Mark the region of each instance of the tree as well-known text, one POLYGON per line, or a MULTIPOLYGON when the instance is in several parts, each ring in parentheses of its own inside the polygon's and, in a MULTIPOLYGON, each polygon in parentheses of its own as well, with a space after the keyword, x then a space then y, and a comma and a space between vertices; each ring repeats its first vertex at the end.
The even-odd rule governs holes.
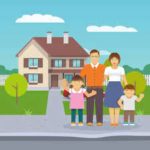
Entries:
POLYGON ((19 97, 20 97, 26 93, 28 84, 27 81, 24 76, 23 76, 19 74, 13 74, 11 75, 6 79, 5 84, 5 91, 11 96, 16 98, 16 103, 17 105, 19 101, 19 97))
POLYGON ((129 84, 133 84, 134 85, 136 90, 136 94, 139 95, 139 94, 144 92, 146 87, 146 81, 143 74, 141 72, 135 71, 131 71, 133 72, 128 73, 126 77, 127 77, 127 80, 129 84))
POLYGON ((105 66, 107 67, 111 65, 110 61, 108 60, 110 59, 106 59, 104 63, 105 66))
POLYGON ((143 73, 146 74, 150 75, 150 64, 149 64, 145 66, 143 70, 143 73))

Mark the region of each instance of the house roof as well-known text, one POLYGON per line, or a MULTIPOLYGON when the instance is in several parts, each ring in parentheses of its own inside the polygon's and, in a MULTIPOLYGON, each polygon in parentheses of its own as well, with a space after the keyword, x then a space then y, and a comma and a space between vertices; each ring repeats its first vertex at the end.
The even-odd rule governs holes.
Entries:
MULTIPOLYGON (((49 56, 56 57, 89 57, 89 54, 83 49, 85 48, 82 48, 74 38, 70 37, 69 38, 69 42, 68 44, 64 44, 63 41, 63 37, 53 37, 52 40, 52 44, 47 44, 47 38, 45 37, 34 37, 33 40, 35 40, 40 46, 41 47, 47 52, 49 56)), ((16 55, 18 56, 19 54, 24 48, 16 55)))

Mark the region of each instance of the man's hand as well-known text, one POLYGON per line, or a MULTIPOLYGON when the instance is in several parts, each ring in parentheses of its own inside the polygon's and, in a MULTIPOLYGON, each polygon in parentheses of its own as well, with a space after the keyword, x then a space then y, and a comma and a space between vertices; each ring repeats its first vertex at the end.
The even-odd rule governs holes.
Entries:
POLYGON ((92 90, 91 94, 94 95, 98 94, 97 93, 97 91, 93 90, 92 90))

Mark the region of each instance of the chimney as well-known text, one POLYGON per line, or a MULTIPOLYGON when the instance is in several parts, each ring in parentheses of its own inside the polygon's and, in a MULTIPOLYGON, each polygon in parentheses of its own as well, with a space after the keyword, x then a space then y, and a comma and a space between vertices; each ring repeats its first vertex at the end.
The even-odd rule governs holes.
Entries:
POLYGON ((52 32, 47 32, 47 44, 52 44, 52 32))
POLYGON ((68 32, 64 32, 64 39, 63 40, 64 44, 68 44, 69 42, 69 36, 68 32))

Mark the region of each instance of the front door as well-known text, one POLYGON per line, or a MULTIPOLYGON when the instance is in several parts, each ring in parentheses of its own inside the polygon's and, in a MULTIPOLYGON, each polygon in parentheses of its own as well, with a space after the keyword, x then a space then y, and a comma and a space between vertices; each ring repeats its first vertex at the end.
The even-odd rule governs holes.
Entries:
POLYGON ((51 75, 51 87, 58 87, 58 75, 51 75))

